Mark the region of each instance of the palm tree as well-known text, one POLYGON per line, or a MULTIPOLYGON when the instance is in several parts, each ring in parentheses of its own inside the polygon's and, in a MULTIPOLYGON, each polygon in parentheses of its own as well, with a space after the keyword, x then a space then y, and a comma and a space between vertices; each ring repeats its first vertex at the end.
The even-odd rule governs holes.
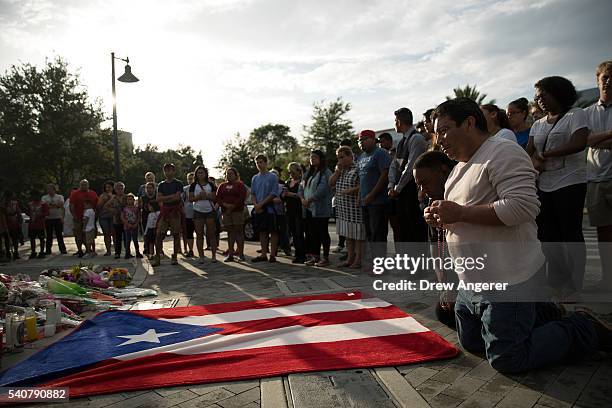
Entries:
MULTIPOLYGON (((477 90, 476 85, 471 86, 469 84, 462 88, 458 87, 453 89, 454 97, 446 96, 446 100, 463 97, 468 98, 476 102, 477 104, 482 105, 484 100, 487 96, 487 94, 482 94, 477 90)), ((496 99, 490 99, 486 104, 496 104, 496 99)))

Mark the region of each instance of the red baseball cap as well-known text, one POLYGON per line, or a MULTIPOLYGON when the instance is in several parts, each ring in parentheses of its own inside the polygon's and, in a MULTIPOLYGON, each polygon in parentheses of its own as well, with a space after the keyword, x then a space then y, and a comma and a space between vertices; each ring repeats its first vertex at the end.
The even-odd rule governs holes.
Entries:
POLYGON ((358 137, 359 140, 371 138, 372 139, 376 139, 376 133, 372 130, 367 129, 361 131, 358 137))

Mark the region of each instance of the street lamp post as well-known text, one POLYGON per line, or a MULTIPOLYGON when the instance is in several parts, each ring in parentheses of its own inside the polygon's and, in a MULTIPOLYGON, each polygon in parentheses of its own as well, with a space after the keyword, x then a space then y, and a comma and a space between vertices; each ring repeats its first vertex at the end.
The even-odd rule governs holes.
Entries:
POLYGON ((115 79, 115 59, 118 59, 126 63, 124 74, 117 78, 120 82, 126 82, 130 83, 139 81, 140 80, 131 73, 131 68, 129 64, 129 58, 122 59, 124 58, 115 57, 114 52, 111 52, 112 70, 112 86, 113 108, 113 133, 114 155, 114 170, 115 180, 119 181, 120 176, 119 159, 119 148, 117 126, 116 100, 115 79))

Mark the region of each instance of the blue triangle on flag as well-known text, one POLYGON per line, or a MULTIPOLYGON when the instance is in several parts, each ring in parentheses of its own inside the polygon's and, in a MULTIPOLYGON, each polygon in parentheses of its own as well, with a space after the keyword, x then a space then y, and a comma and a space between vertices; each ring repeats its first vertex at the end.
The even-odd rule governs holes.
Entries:
POLYGON ((127 354, 182 342, 209 335, 222 330, 218 328, 175 323, 142 316, 128 311, 111 311, 102 313, 83 323, 72 333, 22 362, 12 367, 0 374, 0 386, 33 385, 69 374, 108 359, 127 354))

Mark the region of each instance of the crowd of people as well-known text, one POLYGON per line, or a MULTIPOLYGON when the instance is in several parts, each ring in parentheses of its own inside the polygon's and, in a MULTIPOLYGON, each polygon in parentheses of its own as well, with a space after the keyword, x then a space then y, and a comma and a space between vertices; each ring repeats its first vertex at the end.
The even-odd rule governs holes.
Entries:
MULTIPOLYGON (((99 197, 84 179, 69 198, 78 256, 95 257, 96 220, 101 228, 107 255, 132 257, 141 257, 138 236, 144 234, 144 253, 150 256, 153 266, 160 264, 163 241, 169 229, 173 240, 172 264, 177 264, 177 254, 194 257, 194 241, 199 262, 204 263, 205 239, 211 252, 211 262, 216 262, 220 229, 226 230, 229 238, 224 261, 244 261, 244 225, 249 216, 260 241, 260 249, 251 262, 275 262, 279 249, 293 256, 292 263, 321 267, 330 266, 329 218, 336 217, 340 251, 347 249, 338 266, 360 270, 368 260, 363 256, 368 245, 376 253, 384 250, 390 226, 396 243, 429 243, 432 253, 441 256, 447 246, 453 258, 463 256, 461 242, 529 243, 520 247, 520 255, 513 250, 500 253, 487 270, 491 277, 509 283, 509 293, 524 293, 545 281, 558 299, 582 290, 587 253, 582 229, 585 198, 591 225, 597 228, 602 278, 596 287, 612 291, 612 91, 612 60, 596 67, 599 101, 585 109, 574 107, 579 96, 570 80, 554 75, 535 82, 535 102, 520 98, 509 103, 505 109, 493 104, 479 105, 467 98, 452 99, 424 112, 423 121, 415 124, 412 111, 404 107, 394 111, 395 130, 402 136, 395 147, 391 134, 364 130, 358 133, 357 144, 347 138, 336 150, 337 164, 332 172, 327 163, 325 152, 312 149, 307 166, 296 161, 287 165, 288 179, 283 182, 280 169, 269 170, 268 157, 260 154, 254 159, 259 172, 252 178, 250 192, 234 167, 225 168, 225 180, 218 186, 202 164, 186 175, 187 185, 176 179, 173 163, 163 165, 164 180, 156 184, 155 175, 149 171, 136 195, 126 194, 123 182, 108 182, 99 197), (252 214, 246 208, 250 197, 253 207, 252 214)), ((538 302, 498 302, 484 295, 461 289, 455 301, 443 300, 440 305, 453 315, 461 343, 466 349, 485 351, 490 362, 499 371, 516 372, 611 346, 610 330, 587 313, 549 313, 543 321, 538 302)), ((55 234, 60 252, 66 253, 61 224, 64 199, 50 183, 46 196, 34 191, 25 211, 30 217, 31 258, 49 255, 55 234)), ((14 194, 7 191, 0 206, 0 235, 3 253, 18 258, 21 210, 14 194)), ((444 271, 435 271, 439 280, 450 279, 444 271)))

